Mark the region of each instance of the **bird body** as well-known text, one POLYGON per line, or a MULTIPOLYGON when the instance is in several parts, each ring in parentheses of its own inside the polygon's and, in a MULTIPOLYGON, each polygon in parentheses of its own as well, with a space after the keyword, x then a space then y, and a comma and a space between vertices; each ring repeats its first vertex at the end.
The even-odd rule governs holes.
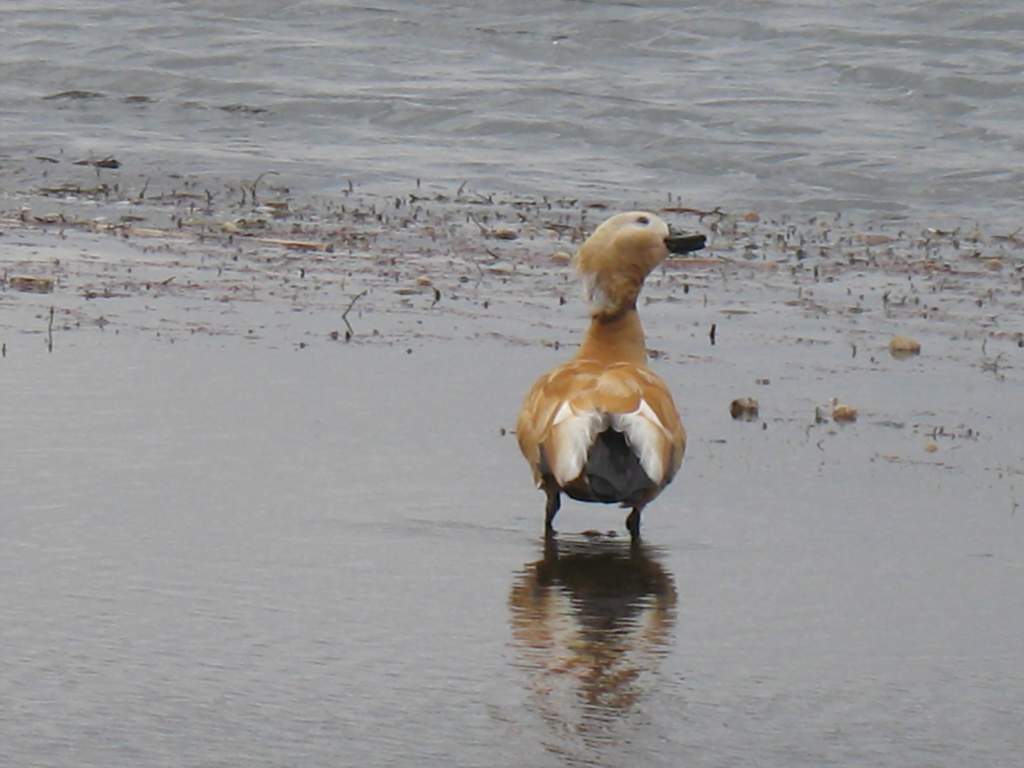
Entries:
POLYGON ((580 350, 573 359, 541 377, 526 396, 517 424, 517 439, 537 484, 547 494, 546 527, 550 533, 562 492, 580 501, 621 504, 632 509, 626 524, 634 537, 639 536, 640 511, 663 490, 679 470, 687 437, 673 399, 665 383, 648 368, 644 334, 635 304, 646 275, 671 252, 688 252, 704 246, 704 236, 673 237, 660 217, 642 211, 616 215, 601 225, 581 247, 573 262, 582 279, 592 318, 580 350))

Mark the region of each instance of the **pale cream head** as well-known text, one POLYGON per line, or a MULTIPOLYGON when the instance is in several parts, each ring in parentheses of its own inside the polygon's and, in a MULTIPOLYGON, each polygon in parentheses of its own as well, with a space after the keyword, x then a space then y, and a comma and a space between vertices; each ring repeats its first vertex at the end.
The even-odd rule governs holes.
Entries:
POLYGON ((600 225, 581 246, 574 260, 574 264, 583 281, 585 294, 592 315, 614 316, 635 306, 643 282, 647 275, 670 254, 666 241, 670 236, 669 226, 658 215, 643 211, 633 211, 613 216, 600 225))

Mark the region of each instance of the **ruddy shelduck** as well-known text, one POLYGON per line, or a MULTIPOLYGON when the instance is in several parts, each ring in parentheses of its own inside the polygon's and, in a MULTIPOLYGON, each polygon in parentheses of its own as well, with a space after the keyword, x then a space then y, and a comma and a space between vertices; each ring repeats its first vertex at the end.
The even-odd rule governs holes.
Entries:
POLYGON ((704 248, 704 235, 673 235, 664 220, 649 212, 639 211, 617 214, 601 224, 582 245, 572 261, 582 280, 592 320, 579 350, 573 359, 540 378, 527 395, 517 422, 517 440, 538 485, 546 494, 546 532, 550 535, 563 492, 580 501, 618 504, 631 510, 625 522, 633 538, 639 537, 641 510, 662 491, 680 469, 687 436, 668 388, 648 367, 644 332, 635 306, 645 278, 671 253, 685 253, 704 248))

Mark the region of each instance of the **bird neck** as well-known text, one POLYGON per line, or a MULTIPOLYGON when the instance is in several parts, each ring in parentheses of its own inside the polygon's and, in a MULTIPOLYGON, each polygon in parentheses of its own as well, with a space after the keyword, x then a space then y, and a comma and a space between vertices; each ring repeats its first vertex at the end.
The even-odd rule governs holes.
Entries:
POLYGON ((647 360, 644 331, 638 314, 634 306, 613 315, 597 314, 592 315, 590 324, 577 357, 597 360, 605 363, 620 362, 627 362, 642 366, 646 365, 647 360))

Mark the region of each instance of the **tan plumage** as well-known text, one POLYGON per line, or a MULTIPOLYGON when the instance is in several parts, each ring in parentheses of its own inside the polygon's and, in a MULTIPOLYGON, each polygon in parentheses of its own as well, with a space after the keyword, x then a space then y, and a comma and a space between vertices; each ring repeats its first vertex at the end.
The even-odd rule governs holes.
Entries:
POLYGON ((527 395, 517 423, 518 443, 532 470, 536 483, 547 494, 546 525, 549 532, 563 492, 579 500, 621 504, 633 508, 626 523, 633 535, 638 536, 641 510, 671 481, 680 466, 685 449, 686 434, 671 395, 664 382, 648 369, 644 336, 635 304, 646 275, 672 251, 684 252, 704 246, 701 236, 672 237, 666 224, 655 215, 641 211, 616 215, 601 225, 581 247, 574 261, 584 283, 591 311, 591 323, 579 352, 572 360, 538 379, 527 395))

